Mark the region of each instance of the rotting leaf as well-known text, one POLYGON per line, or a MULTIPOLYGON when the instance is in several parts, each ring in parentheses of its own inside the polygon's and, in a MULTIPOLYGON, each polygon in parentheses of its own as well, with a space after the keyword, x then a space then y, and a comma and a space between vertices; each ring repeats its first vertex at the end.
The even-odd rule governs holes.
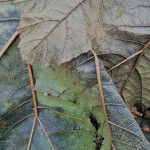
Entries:
POLYGON ((136 57, 131 59, 133 60, 128 61, 125 63, 111 70, 110 69, 120 62, 121 62, 126 59, 125 58, 121 56, 113 54, 108 54, 106 55, 101 55, 101 60, 103 63, 115 85, 119 93, 120 91, 121 93, 122 88, 124 84, 124 82, 125 82, 133 67, 134 67, 135 61, 138 58, 136 57))
MULTIPOLYGON (((92 46, 96 52, 100 55, 100 58, 105 57, 103 58, 110 57, 110 62, 106 65, 110 67, 110 63, 115 61, 115 66, 118 62, 119 64, 119 59, 123 58, 127 58, 141 50, 142 48, 149 39, 150 31, 150 14, 149 16, 150 11, 149 7, 144 7, 144 5, 149 5, 149 2, 146 0, 132 0, 134 1, 128 0, 125 1, 121 0, 109 0, 105 1, 103 0, 103 5, 101 13, 101 18, 99 21, 99 27, 98 25, 95 31, 95 25, 96 24, 91 24, 91 20, 89 26, 87 27, 91 29, 88 33, 93 33, 92 31, 94 30, 93 38, 92 42, 92 46), (115 59, 112 55, 116 55, 115 59)), ((132 69, 132 64, 136 63, 136 59, 132 59, 129 64, 120 66, 112 71, 112 77, 110 73, 110 75, 115 83, 115 85, 117 88, 119 92, 120 92, 126 80, 132 69), (121 68, 126 68, 124 69, 121 68)), ((93 19, 93 15, 89 16, 89 18, 93 19)), ((95 13, 93 9, 92 14, 94 14, 95 13)))
MULTIPOLYGON (((141 49, 148 39, 148 35, 150 34, 149 25, 150 20, 149 11, 148 7, 143 7, 149 5, 147 1, 145 0, 142 1, 140 0, 130 2, 130 0, 128 0, 125 2, 113 0, 103 1, 96 0, 92 1, 87 0, 83 2, 83 8, 85 16, 86 27, 87 34, 87 38, 90 39, 92 46, 97 53, 109 55, 117 55, 126 58, 137 52, 141 49)), ((123 71, 117 75, 117 68, 114 72, 115 76, 111 76, 115 82, 115 84, 119 91, 120 92, 128 75, 132 69, 132 65, 124 69, 118 68, 123 71)), ((29 10, 32 6, 36 6, 33 1, 27 2, 21 2, 20 0, 15 4, 19 7, 22 3, 27 4, 22 6, 24 7, 20 7, 23 15, 27 14, 32 13, 32 8, 30 12, 29 10), (28 5, 30 4, 31 4, 29 9, 28 5)), ((58 11, 54 17, 61 15, 58 8, 57 11, 58 11)), ((44 1, 38 4, 44 7, 44 1)), ((43 65, 45 64, 40 63, 41 56, 37 62, 43 65)), ((36 55, 41 54, 37 51, 36 55)), ((61 43, 59 42, 55 47, 61 43)), ((133 63, 136 61, 134 60, 131 62, 133 63)), ((69 55, 66 52, 65 55, 69 55)), ((45 59, 41 60, 45 62, 45 59)), ((64 37, 63 35, 59 37, 64 37)), ((30 59, 34 58, 34 56, 30 59)), ((26 51, 22 52, 25 53, 26 51)))

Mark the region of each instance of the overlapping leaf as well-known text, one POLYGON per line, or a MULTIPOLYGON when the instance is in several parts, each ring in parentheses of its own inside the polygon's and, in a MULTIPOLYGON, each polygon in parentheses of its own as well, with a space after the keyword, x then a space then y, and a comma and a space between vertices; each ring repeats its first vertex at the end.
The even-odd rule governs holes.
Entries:
MULTIPOLYGON (((36 94, 38 102, 38 107, 39 117, 45 129, 48 136, 48 140, 46 137, 42 127, 37 120, 36 122, 34 132, 31 143, 30 148, 32 150, 36 149, 37 150, 44 149, 42 150, 52 149, 52 147, 49 143, 49 139, 52 143, 54 149, 63 149, 67 150, 85 149, 90 150, 95 149, 96 145, 93 141, 94 141, 98 132, 94 127, 90 120, 90 116, 92 116, 95 106, 99 105, 99 100, 95 97, 89 94, 87 90, 84 91, 84 88, 70 71, 66 64, 60 67, 56 66, 49 68, 44 69, 37 67, 33 67, 34 77, 36 82, 35 86, 36 94)), ((16 47, 18 43, 18 38, 11 46, 5 54, 0 60, 1 67, 0 78, 0 96, 1 103, 0 108, 1 112, 0 117, 0 125, 1 129, 0 132, 0 149, 4 150, 9 149, 22 150, 27 149, 30 135, 34 118, 32 101, 30 89, 27 69, 27 65, 21 61, 21 57, 19 51, 16 47)), ((101 128, 102 133, 101 134, 105 139, 103 145, 103 149, 109 149, 110 145, 107 131, 106 127, 101 128)), ((100 107, 98 116, 104 118, 100 107)), ((100 123, 105 125, 104 119, 100 119, 100 123)))
MULTIPOLYGON (((100 57, 105 57, 103 58, 109 57, 110 61, 108 62, 107 60, 107 65, 105 66, 110 66, 111 62, 114 62, 115 64, 119 63, 122 58, 126 58, 137 52, 142 49, 144 45, 148 42, 150 33, 150 17, 149 15, 150 11, 149 6, 149 2, 146 0, 132 0, 134 1, 128 0, 124 1, 120 0, 106 0, 108 1, 103 1, 103 7, 101 20, 99 22, 99 26, 95 32, 96 36, 92 35, 94 39, 92 45, 95 49, 99 55, 104 54, 106 54, 100 57), (111 56, 113 55, 117 56, 115 57, 111 56)), ((112 78, 119 92, 120 92, 124 85, 124 83, 128 77, 133 67, 133 65, 136 60, 137 59, 132 59, 130 62, 117 68, 110 73, 110 75, 112 78)))
MULTIPOLYGON (((90 93, 83 91, 83 87, 79 84, 75 83, 70 72, 65 65, 61 67, 56 67, 48 68, 45 70, 35 67, 34 70, 34 75, 36 79, 36 86, 38 102, 39 102, 40 117, 47 130, 47 132, 52 134, 49 135, 53 142, 56 147, 64 147, 66 150, 66 144, 69 149, 82 148, 76 145, 72 146, 72 142, 77 140, 76 138, 81 136, 80 140, 82 147, 84 144, 83 150, 85 147, 84 142, 88 144, 91 140, 91 144, 86 147, 90 149, 94 149, 94 144, 92 141, 95 135, 95 129, 91 125, 90 121, 87 117, 91 109, 93 114, 102 125, 102 120, 101 113, 100 109, 95 109, 94 105, 98 104, 98 99, 93 96, 97 93, 95 90, 91 93, 95 94, 90 98, 90 93), (59 94, 55 94, 56 89, 57 89, 59 94), (63 130, 74 130, 66 132, 63 130), (86 133, 84 138, 83 134, 86 130, 86 133), (58 144, 54 142, 59 140, 58 144), (47 96, 43 96, 45 92, 47 96), (69 138, 71 141, 67 143, 69 138), (54 87, 50 88, 52 84, 54 87), (90 128, 92 129, 90 133, 90 128), (74 140, 72 141, 73 136, 74 140), (71 144, 71 147, 68 145, 71 144), (56 86, 57 88, 53 88, 56 86), (69 132, 73 132, 72 134, 69 132), (67 141, 64 140, 67 139, 67 141)), ((2 139, 1 144, 1 148, 4 149, 14 148, 15 149, 25 149, 27 146, 29 135, 31 130, 33 117, 30 115, 32 111, 32 107, 29 103, 24 106, 15 110, 12 114, 1 120, 1 123, 9 127, 3 126, 1 131, 2 135, 6 134, 2 139), (23 110, 28 113, 21 116, 23 110), (15 122, 9 123, 11 117, 15 122), (13 140, 12 144, 8 144, 12 138, 13 140), (28 134, 23 134, 26 132, 28 134)), ((102 77, 105 84, 103 85, 105 97, 108 97, 108 106, 114 100, 114 105, 120 103, 120 106, 111 106, 107 107, 108 111, 112 116, 114 112, 117 118, 118 116, 118 112, 120 113, 118 119, 111 118, 111 121, 115 124, 113 128, 112 124, 112 130, 114 141, 118 141, 118 137, 116 137, 116 131, 124 133, 119 139, 121 139, 120 142, 114 142, 114 144, 125 149, 127 142, 126 140, 130 137, 131 143, 133 137, 135 141, 136 135, 130 133, 132 130, 136 132, 140 130, 137 128, 136 124, 133 120, 129 114, 127 115, 127 109, 124 110, 124 104, 118 99, 120 95, 113 95, 117 93, 116 90, 111 90, 115 87, 110 88, 111 84, 112 84, 110 80, 106 75, 106 73, 102 71, 102 77), (123 129, 116 125, 122 125, 122 127, 127 127, 132 121, 134 125, 129 127, 131 131, 128 133, 123 129), (128 117, 127 119, 120 117, 126 114, 128 117), (126 141, 126 142, 122 143, 121 144, 121 140, 126 141), (107 90, 108 85, 110 90, 107 90)), ((37 123, 34 133, 33 140, 31 145, 31 149, 39 148, 40 150, 41 145, 45 145, 44 149, 50 149, 49 144, 46 142, 47 140, 39 124, 37 123)), ((15 66, 11 60, 12 57, 14 62, 19 59, 8 50, 8 56, 11 53, 11 58, 5 55, 1 60, 6 67, 5 62, 8 62, 15 66)), ((78 69, 82 72, 84 67, 87 71, 94 68, 95 63, 90 62, 90 68, 82 66, 78 69)), ((99 133, 103 135, 107 131, 100 127, 99 133)), ((131 148, 140 146, 135 142, 132 146, 128 143, 131 148)), ((19 103, 15 102, 18 104, 13 104, 15 108, 19 103)), ((142 148, 142 144, 145 146, 144 142, 142 140, 141 146, 142 148)), ((9 107, 10 112, 14 107, 9 107)), ((14 53, 19 53, 19 51, 15 50, 14 53)), ((3 116, 7 115, 8 110, 6 114, 6 111, 3 116)), ((138 137, 139 141, 143 139, 138 137)), ((16 95, 21 91, 17 91, 16 95)), ((92 74, 94 75, 95 69, 92 74)), ((139 132, 139 136, 141 136, 139 132)))
MULTIPOLYGON (((88 40, 92 40, 92 47, 96 49, 100 47, 102 53, 122 55, 116 60, 119 60, 130 55, 139 49, 135 43, 142 45, 141 43, 132 40, 136 37, 136 34, 145 35, 149 32, 149 28, 137 27, 133 29, 134 25, 130 16, 134 15, 136 26, 139 21, 138 11, 141 10, 147 15, 147 9, 142 9, 147 5, 146 1, 142 1, 132 2, 135 7, 131 9, 128 0, 124 3, 116 1, 109 3, 103 3, 97 0, 93 2, 87 0, 79 2, 80 1, 54 1, 48 2, 44 0, 40 1, 34 1, 21 1, 16 4, 21 8, 23 16, 22 19, 21 40, 20 45, 22 54, 24 59, 42 66, 48 66, 56 63, 60 64, 70 60, 92 48, 88 40), (114 36, 121 38, 131 40, 131 44, 125 42, 117 39, 110 39, 114 36), (110 32, 105 30, 100 21, 108 28, 110 32), (126 16, 129 18, 127 22, 132 24, 125 24, 126 16), (116 11, 120 13, 111 13, 116 11), (48 12, 50 7, 51 13, 48 12), (104 14, 103 19, 101 14, 104 14)), ((83 55, 70 65, 52 66, 44 69, 33 66, 34 78, 36 83, 35 87, 38 103, 38 107, 39 117, 45 128, 48 139, 44 134, 42 126, 36 121, 34 132, 31 142, 30 149, 53 149, 48 140, 52 142, 54 149, 66 149, 70 150, 83 149, 95 149, 95 145, 94 141, 96 134, 101 135, 105 138, 103 142, 102 149, 106 150, 110 148, 108 143, 110 142, 105 124, 104 117, 98 100, 99 96, 97 90, 97 86, 93 86, 87 91, 86 86, 96 81, 95 69, 95 63, 92 61, 78 67, 78 62, 81 62, 88 58, 83 55), (100 123, 100 127, 98 131, 92 126, 89 117, 91 115, 100 123)), ((1 149, 26 149, 27 147, 34 117, 33 108, 31 101, 31 96, 27 74, 26 66, 21 60, 19 53, 15 47, 17 43, 14 43, 0 61, 1 73, 0 81, 1 101, 0 113, 1 117, 0 124, 1 129, 0 132, 1 136, 0 143, 1 149)), ((107 73, 101 64, 101 73, 104 93, 107 111, 112 134, 114 149, 121 150, 119 149, 149 150, 150 146, 144 138, 137 124, 129 113, 107 73)), ((144 58, 141 58, 137 68, 141 75, 142 91, 143 100, 147 102, 148 96, 148 91, 146 83, 149 83, 148 73, 145 73, 146 70, 140 65, 150 68, 145 65, 149 63, 149 54, 145 53, 144 58)), ((147 39, 137 35, 137 39, 145 42, 147 39)), ((127 75, 120 79, 125 81, 127 75)), ((147 23, 148 17, 142 23, 147 23)), ((128 73, 132 68, 133 63, 129 68, 128 73)))
MULTIPOLYGON (((71 69, 72 64, 69 65, 69 68, 65 65, 59 67, 55 66, 44 69, 37 67, 33 67, 34 75, 36 83, 35 88, 37 93, 39 117, 42 122, 51 141, 55 149, 74 149, 72 150, 81 149, 95 149, 95 145, 94 141, 96 134, 101 135, 105 138, 103 142, 102 150, 109 149, 109 140, 104 118, 98 98, 97 87, 93 87, 88 91, 81 85, 76 77, 76 74, 85 84, 87 80, 86 74, 92 72, 95 78, 94 62, 89 63, 77 68, 77 72, 71 69), (91 114, 100 123, 100 127, 98 133, 91 123, 89 117, 91 114), (78 76, 79 73, 82 76, 78 76)), ((121 148, 127 149, 127 146, 131 148, 140 149, 144 148, 149 150, 149 145, 144 138, 136 123, 130 115, 124 105, 124 104, 119 96, 105 70, 101 70, 103 81, 103 87, 109 118, 113 139, 113 143, 117 150, 121 148), (123 118, 125 114, 126 118, 123 118)), ((33 111, 33 107, 30 102, 20 96, 19 101, 9 107, 3 114, 1 121, 1 149, 26 149, 28 144, 30 134, 34 117, 32 113, 33 111)), ((39 123, 36 122, 35 128, 30 149, 52 149, 39 123)), ((19 61, 19 51, 13 50, 17 57, 11 51, 11 46, 8 52, 9 58, 7 55, 3 56, 1 60, 3 66, 11 63, 14 67, 13 62, 19 61), (11 53, 11 58, 9 54, 9 53, 11 53)), ((27 83, 27 74, 19 74, 22 79, 26 75, 25 79, 27 83)), ((21 92, 22 93, 21 89, 15 91, 16 92, 13 98, 21 92)), ((14 90, 14 87, 11 87, 4 82, 3 86, 9 87, 9 88, 14 90)), ((2 67, 2 74, 6 69, 2 67)), ((15 79, 19 79, 18 78, 15 74, 15 79)), ((28 98, 30 98, 30 92, 28 91, 29 94, 28 98)), ((9 100, 6 98, 5 103, 9 100)), ((17 80, 22 84, 21 80, 17 80)), ((5 92, 5 97, 8 96, 5 92)), ((26 65, 24 64, 23 69, 26 65)))
POLYGON ((71 1, 63 0, 59 1, 53 0, 49 1, 45 0, 38 0, 36 1, 32 0, 30 1, 19 1, 15 3, 18 8, 21 12, 22 17, 20 27, 20 35, 21 41, 19 45, 22 55, 23 59, 31 63, 37 64, 41 66, 48 66, 52 64, 61 64, 65 62, 69 61, 73 58, 91 49, 91 45, 89 40, 87 36, 86 23, 83 5, 85 0, 80 1, 76 0, 71 1))
MULTIPOLYGON (((112 138, 114 146, 114 149, 118 150, 122 149, 125 150, 132 149, 137 150, 150 149, 150 145, 145 139, 142 134, 141 130, 138 126, 138 125, 129 112, 125 105, 125 104, 119 94, 115 88, 113 83, 109 76, 104 69, 102 65, 101 66, 101 73, 102 83, 105 101, 109 122, 111 128, 112 138)), ((75 71, 78 77, 86 86, 92 84, 89 82, 95 82, 96 79, 95 62, 92 60, 78 67, 75 71)), ((78 58, 73 64, 73 66, 78 66, 79 63, 87 59, 88 55, 85 55, 78 58)), ((89 88, 89 92, 94 95, 97 95, 98 98, 99 96, 97 89, 97 86, 93 85, 93 86, 89 88)), ((97 118, 95 119, 99 120, 101 119, 97 118)))

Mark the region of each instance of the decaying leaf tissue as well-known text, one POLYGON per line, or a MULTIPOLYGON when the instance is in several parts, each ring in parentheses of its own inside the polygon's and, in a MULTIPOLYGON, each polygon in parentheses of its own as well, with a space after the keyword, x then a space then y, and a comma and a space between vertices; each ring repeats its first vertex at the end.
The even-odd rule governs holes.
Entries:
POLYGON ((0 0, 0 150, 104 150, 150 150, 150 14, 150 0, 44 0, 0 0))

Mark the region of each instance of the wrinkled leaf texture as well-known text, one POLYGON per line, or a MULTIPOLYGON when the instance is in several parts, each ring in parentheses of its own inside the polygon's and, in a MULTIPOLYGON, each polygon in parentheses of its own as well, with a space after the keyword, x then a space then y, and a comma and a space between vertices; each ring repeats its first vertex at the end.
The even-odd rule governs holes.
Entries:
MULTIPOLYGON (((63 148, 76 149, 95 149, 95 144, 93 143, 93 139, 97 133, 95 129, 92 125, 89 119, 89 114, 92 114, 98 121, 101 125, 98 134, 102 134, 105 139, 103 143, 102 149, 107 150, 109 141, 107 131, 104 124, 104 130, 103 127, 104 119, 98 99, 99 99, 97 90, 97 86, 93 86, 89 89, 85 89, 91 80, 96 80, 95 69, 95 64, 93 60, 79 67, 75 67, 82 59, 83 61, 88 58, 83 55, 68 65, 57 66, 49 67, 45 69, 33 66, 34 77, 36 83, 35 87, 37 94, 39 115, 46 129, 46 130, 56 149, 63 148), (73 129, 72 133, 68 132, 62 132, 65 129, 73 129), (59 130, 60 132, 54 132, 59 130), (86 133, 84 138, 84 133, 86 133)), ((1 149, 26 149, 30 134, 33 120, 33 108, 31 100, 31 96, 27 72, 25 63, 21 61, 20 55, 16 48, 12 48, 15 44, 14 43, 0 61, 1 61, 1 83, 2 88, 0 88, 2 94, 1 103, 2 103, 0 112, 1 118, 0 122, 1 128, 0 132, 1 136, 1 149)), ((107 111, 112 133, 114 147, 118 150, 122 149, 149 150, 150 146, 143 137, 142 133, 123 102, 114 86, 112 81, 101 64, 101 73, 107 111)), ((40 148, 50 149, 48 142, 40 126, 37 121, 32 142, 31 149, 42 149, 40 148)), ((16 45, 18 41, 16 40, 16 45)))
POLYGON ((129 105, 131 107, 133 103, 140 102, 140 101, 148 107, 150 106, 150 73, 150 50, 148 49, 146 49, 143 54, 144 55, 140 56, 139 61, 137 62, 135 70, 133 72, 127 81, 127 82, 124 88, 122 93, 126 101, 129 105))
MULTIPOLYGON (((114 84, 105 70, 102 64, 101 65, 101 74, 102 84, 104 95, 106 108, 112 134, 112 138, 115 149, 119 150, 120 149, 125 149, 123 150, 132 149, 148 149, 150 148, 150 144, 145 141, 147 140, 142 139, 143 136, 140 129, 130 113, 126 107, 126 106, 123 101, 116 89, 114 85, 114 84)), ((92 83, 96 81, 96 79, 95 62, 92 60, 76 68, 77 75, 80 80, 86 87, 92 83)), ((76 59, 74 63, 73 64, 74 68, 76 66, 88 58, 90 54, 86 55, 84 55, 79 57, 79 59, 76 59)), ((91 87, 90 85, 89 91, 91 94, 99 96, 98 95, 97 87, 96 85, 92 85, 91 87)))
MULTIPOLYGON (((103 3, 102 19, 99 23, 99 28, 93 32, 89 31, 91 32, 94 38, 95 33, 97 35, 94 39, 92 45, 95 50, 101 56, 99 57, 103 59, 102 61, 107 68, 109 69, 122 60, 128 57, 142 49, 144 46, 149 40, 150 30, 149 25, 150 27, 150 14, 149 16, 150 11, 149 7, 150 5, 148 1, 146 0, 125 0, 127 1, 119 0, 104 0, 103 3)), ((114 69, 110 72, 109 73, 119 92, 121 93, 124 87, 124 84, 127 79, 129 74, 130 74, 132 69, 135 64, 137 57, 136 57, 124 64, 114 69)), ((96 26, 93 24, 92 29, 96 26)))

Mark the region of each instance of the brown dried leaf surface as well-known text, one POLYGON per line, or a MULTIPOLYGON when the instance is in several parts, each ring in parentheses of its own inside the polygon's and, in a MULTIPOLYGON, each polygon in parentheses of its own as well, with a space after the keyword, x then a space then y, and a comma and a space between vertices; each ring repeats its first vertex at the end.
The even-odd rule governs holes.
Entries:
POLYGON ((148 42, 143 49, 143 51, 139 57, 137 62, 131 73, 131 74, 128 78, 124 87, 122 91, 122 95, 124 96, 126 103, 127 101, 130 107, 131 105, 137 101, 141 101, 143 103, 148 107, 150 106, 150 72, 150 49, 149 51, 150 42, 148 42))
POLYGON ((53 0, 49 1, 45 0, 32 0, 28 1, 19 1, 15 2, 15 6, 16 5, 20 11, 22 16, 21 18, 20 29, 19 28, 21 41, 19 47, 21 51, 23 59, 26 60, 32 64, 37 64, 41 66, 49 66, 52 64, 61 64, 70 60, 92 49, 92 46, 90 41, 95 34, 96 30, 95 30, 97 25, 96 20, 98 20, 100 15, 101 6, 101 2, 97 0, 93 2, 89 0, 75 0, 71 1, 63 0, 53 0))

